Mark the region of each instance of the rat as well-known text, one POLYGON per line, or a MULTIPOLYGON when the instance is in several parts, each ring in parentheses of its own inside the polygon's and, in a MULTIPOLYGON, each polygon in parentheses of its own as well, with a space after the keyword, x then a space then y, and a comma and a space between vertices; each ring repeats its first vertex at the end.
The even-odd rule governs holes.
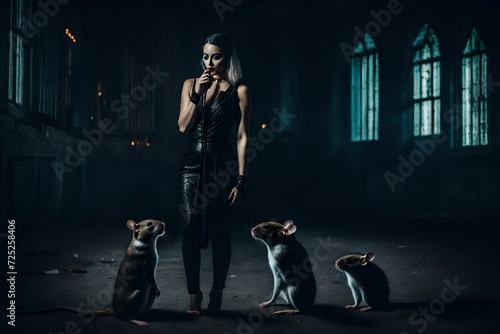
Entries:
POLYGON ((360 308, 360 312, 366 312, 372 309, 382 308, 388 304, 389 290, 389 286, 387 278, 383 270, 372 262, 376 256, 372 251, 365 254, 352 254, 346 255, 338 259, 335 263, 336 268, 345 274, 354 299, 354 304, 345 306, 346 309, 353 309, 360 308), (360 307, 363 302, 366 306, 360 307))
POLYGON ((310 311, 314 302, 316 293, 316 281, 311 266, 311 262, 307 252, 303 246, 294 235, 297 229, 292 220, 288 220, 283 224, 276 222, 264 222, 254 227, 251 232, 254 239, 262 241, 267 246, 269 265, 274 277, 274 285, 273 294, 270 300, 259 304, 260 307, 267 307, 273 305, 280 296, 288 305, 289 303, 294 309, 279 311, 272 313, 272 315, 289 315, 310 311))
POLYGON ((19 314, 38 314, 57 311, 63 311, 94 316, 105 316, 112 315, 143 327, 149 326, 149 322, 136 320, 149 311, 155 300, 160 294, 155 278, 155 273, 158 261, 158 255, 156 247, 157 239, 165 233, 165 224, 160 221, 148 219, 137 223, 132 220, 128 220, 126 224, 129 229, 133 231, 133 234, 131 242, 127 249, 118 271, 115 282, 113 294, 112 306, 107 309, 98 311, 83 311, 77 308, 64 306, 54 307, 32 311, 20 311, 19 314))

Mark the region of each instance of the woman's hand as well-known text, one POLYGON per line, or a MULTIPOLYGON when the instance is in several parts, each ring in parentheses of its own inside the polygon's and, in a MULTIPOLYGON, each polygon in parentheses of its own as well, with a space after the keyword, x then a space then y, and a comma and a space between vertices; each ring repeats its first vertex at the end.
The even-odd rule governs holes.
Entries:
POLYGON ((204 90, 208 90, 212 84, 213 80, 210 73, 210 72, 214 69, 210 67, 206 69, 197 81, 195 87, 196 92, 200 95, 203 94, 204 90))
POLYGON ((228 198, 229 202, 230 200, 230 204, 229 206, 233 205, 233 204, 236 200, 240 199, 242 195, 240 191, 235 187, 233 187, 228 198))

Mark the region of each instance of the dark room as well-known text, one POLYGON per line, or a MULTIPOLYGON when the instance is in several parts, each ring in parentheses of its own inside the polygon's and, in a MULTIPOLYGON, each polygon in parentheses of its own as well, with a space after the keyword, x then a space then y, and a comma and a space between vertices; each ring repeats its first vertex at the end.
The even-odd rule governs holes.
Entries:
POLYGON ((500 2, 491 0, 189 0, 0 0, 0 89, 0 220, 2 333, 79 334, 89 333, 318 334, 342 333, 365 334, 495 333, 500 309, 500 257, 496 256, 500 225, 500 2))

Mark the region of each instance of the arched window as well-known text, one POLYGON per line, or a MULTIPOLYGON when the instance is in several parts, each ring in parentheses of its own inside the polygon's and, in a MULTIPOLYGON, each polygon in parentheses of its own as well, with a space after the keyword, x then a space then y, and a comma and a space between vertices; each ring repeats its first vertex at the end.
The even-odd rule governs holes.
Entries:
POLYGON ((354 49, 351 64, 351 141, 355 142, 364 141, 371 141, 378 140, 379 116, 379 79, 378 56, 374 42, 370 35, 366 34, 364 37, 364 42, 359 42, 354 49))
POLYGON ((413 128, 414 136, 420 136, 440 134, 441 130, 440 115, 440 54, 438 41, 432 29, 426 24, 421 30, 413 45, 415 52, 413 60, 413 128))
POLYGON ((23 36, 25 35, 26 23, 23 19, 26 15, 27 17, 31 11, 31 2, 23 0, 11 1, 10 25, 10 29, 8 37, 10 41, 9 46, 9 59, 8 82, 8 99, 13 102, 23 107, 25 100, 25 92, 24 92, 27 64, 29 64, 29 45, 27 39, 23 36))
POLYGON ((462 146, 479 146, 488 144, 488 134, 487 91, 487 61, 486 48, 484 42, 479 36, 477 29, 474 28, 462 56, 462 146))

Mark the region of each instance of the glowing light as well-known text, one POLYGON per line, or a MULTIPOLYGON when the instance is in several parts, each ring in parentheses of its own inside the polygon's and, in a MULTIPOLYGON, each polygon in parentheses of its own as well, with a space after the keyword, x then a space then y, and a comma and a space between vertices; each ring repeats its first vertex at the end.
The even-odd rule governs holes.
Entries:
POLYGON ((131 146, 132 146, 139 149, 139 148, 143 147, 150 148, 152 144, 150 142, 148 137, 146 137, 141 141, 139 138, 135 137, 131 142, 131 146))
POLYGON ((65 30, 65 34, 75 43, 76 43, 76 39, 74 35, 73 35, 69 29, 70 28, 66 28, 65 30))
POLYGON ((268 124, 265 124, 265 123, 261 125, 262 129, 264 129, 268 127, 268 124))
POLYGON ((103 95, 102 91, 98 91, 97 94, 99 97, 103 95))

